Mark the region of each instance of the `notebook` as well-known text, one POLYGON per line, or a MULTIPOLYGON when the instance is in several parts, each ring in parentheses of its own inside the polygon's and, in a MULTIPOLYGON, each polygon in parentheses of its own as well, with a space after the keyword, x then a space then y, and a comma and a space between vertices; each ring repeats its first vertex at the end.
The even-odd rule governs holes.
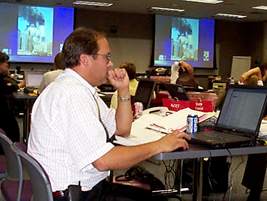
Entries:
POLYGON ((35 89, 39 88, 39 86, 42 80, 43 76, 43 72, 25 72, 25 83, 27 88, 37 88, 35 89))
POLYGON ((169 93, 173 99, 178 100, 189 100, 188 95, 187 97, 186 91, 182 85, 174 84, 165 84, 165 87, 166 89, 169 93))
POLYGON ((192 137, 191 144, 201 144, 206 145, 213 148, 228 148, 233 147, 254 146, 256 143, 256 139, 258 135, 262 117, 266 107, 267 88, 263 87, 258 87, 250 88, 243 86, 233 86, 228 89, 222 109, 216 122, 214 130, 211 131, 199 132, 192 137))

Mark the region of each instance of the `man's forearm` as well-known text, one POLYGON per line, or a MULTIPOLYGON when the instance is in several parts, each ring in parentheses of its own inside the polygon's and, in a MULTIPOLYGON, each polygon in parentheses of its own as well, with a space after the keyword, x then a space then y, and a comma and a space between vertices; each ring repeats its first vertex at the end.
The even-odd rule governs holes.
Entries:
POLYGON ((122 91, 124 90, 120 90, 119 92, 118 90, 118 96, 117 98, 118 102, 118 106, 116 111, 116 115, 117 133, 115 134, 123 136, 127 136, 130 134, 131 126, 133 119, 132 109, 131 104, 131 98, 130 94, 128 90, 122 91))
POLYGON ((138 163, 151 157, 156 154, 160 153, 160 149, 156 141, 151 143, 135 146, 127 147, 121 146, 117 146, 112 149, 108 154, 104 155, 101 159, 94 162, 94 166, 98 169, 103 171, 105 170, 109 170, 124 169, 132 166, 138 163), (120 163, 117 162, 120 161, 120 163))

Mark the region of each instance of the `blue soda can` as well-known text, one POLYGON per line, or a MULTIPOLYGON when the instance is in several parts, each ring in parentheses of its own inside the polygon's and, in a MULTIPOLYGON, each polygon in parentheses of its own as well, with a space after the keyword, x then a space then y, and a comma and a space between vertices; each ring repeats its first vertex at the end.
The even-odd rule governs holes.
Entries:
POLYGON ((187 118, 187 124, 186 133, 191 134, 193 134, 197 132, 198 128, 198 116, 196 115, 188 115, 187 118))

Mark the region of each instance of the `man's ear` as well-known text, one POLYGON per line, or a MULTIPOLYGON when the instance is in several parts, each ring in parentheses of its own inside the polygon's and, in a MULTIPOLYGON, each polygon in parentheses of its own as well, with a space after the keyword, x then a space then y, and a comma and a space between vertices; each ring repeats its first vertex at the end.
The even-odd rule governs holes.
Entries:
POLYGON ((80 57, 80 64, 84 66, 89 66, 87 65, 91 62, 90 57, 90 56, 85 54, 81 54, 80 57))

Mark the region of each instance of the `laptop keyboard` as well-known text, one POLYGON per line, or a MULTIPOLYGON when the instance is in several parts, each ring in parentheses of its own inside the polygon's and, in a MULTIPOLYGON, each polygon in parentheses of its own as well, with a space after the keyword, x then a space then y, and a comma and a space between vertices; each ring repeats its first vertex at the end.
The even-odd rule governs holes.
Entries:
MULTIPOLYGON (((215 140, 216 138, 217 141, 221 139, 223 141, 229 140, 230 141, 235 140, 235 141, 239 140, 248 139, 248 137, 244 136, 237 135, 236 133, 230 133, 232 132, 227 133, 223 133, 218 131, 212 131, 208 132, 201 132, 201 136, 202 140, 204 138, 212 140, 215 140)), ((196 139, 197 137, 198 133, 197 135, 196 133, 196 139)))

